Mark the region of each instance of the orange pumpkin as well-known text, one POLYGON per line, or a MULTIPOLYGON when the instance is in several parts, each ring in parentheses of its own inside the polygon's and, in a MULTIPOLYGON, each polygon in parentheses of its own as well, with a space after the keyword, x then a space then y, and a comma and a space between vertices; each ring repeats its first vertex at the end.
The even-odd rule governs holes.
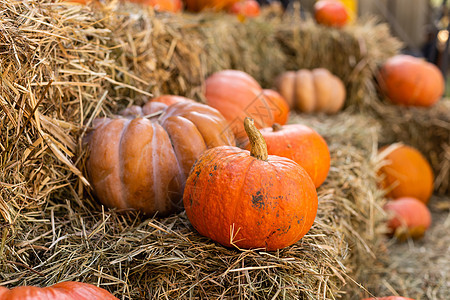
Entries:
POLYGON ((431 196, 433 191, 433 186, 434 176, 431 167, 425 157, 416 149, 409 146, 399 144, 395 144, 390 147, 384 147, 380 149, 380 156, 385 157, 386 163, 380 168, 379 173, 382 180, 381 183, 382 188, 388 190, 387 196, 392 198, 409 197, 417 198, 426 204, 431 196))
POLYGON ((391 215, 387 225, 390 230, 390 234, 394 235, 401 240, 409 237, 417 239, 422 237, 431 224, 431 214, 426 205, 418 199, 410 197, 402 197, 388 202, 383 209, 391 215))
POLYGON ((195 12, 199 12, 205 10, 218 11, 227 9, 231 7, 232 5, 241 0, 185 0, 186 11, 187 10, 195 12))
POLYGON ((80 282, 74 282, 68 281, 59 283, 52 286, 43 288, 31 286, 22 286, 14 288, 10 290, 4 287, 0 287, 0 299, 5 300, 80 300, 119 300, 107 291, 94 285, 80 282))
POLYGON ((412 56, 406 55, 397 55, 388 59, 381 67, 377 75, 380 89, 392 103, 405 106, 414 106, 429 107, 439 101, 444 93, 445 85, 443 76, 440 70, 433 64, 412 56))
POLYGON ((236 147, 218 147, 205 151, 195 163, 187 180, 183 200, 187 215, 194 228, 201 234, 227 247, 236 246, 240 248, 264 248, 271 251, 283 248, 293 244, 303 237, 309 230, 313 223, 317 213, 318 201, 316 190, 311 178, 303 168, 291 160, 278 156, 268 155, 264 139, 254 125, 253 120, 245 118, 245 128, 248 133, 252 151, 243 150, 236 147))
POLYGON ((230 13, 243 16, 246 17, 256 17, 260 15, 260 6, 258 2, 254 0, 243 0, 245 1, 240 1, 233 4, 229 10, 230 13))
POLYGON ((322 68, 317 68, 312 70, 303 69, 296 71, 289 71, 282 74, 278 77, 276 85, 278 90, 287 102, 290 107, 306 113, 323 112, 329 114, 334 114, 341 110, 344 104, 346 96, 346 91, 343 82, 336 76, 331 73, 326 69, 322 68))
MULTIPOLYGON (((267 150, 269 155, 275 155, 288 158, 296 162, 305 169, 310 176, 314 183, 316 188, 320 186, 325 180, 328 174, 330 166, 330 155, 327 143, 322 136, 308 126, 296 124, 282 126, 275 124, 270 128, 264 128, 260 131, 267 144, 267 150)), ((250 144, 247 142, 243 148, 250 150, 250 144)))
POLYGON ((121 1, 126 1, 154 7, 155 10, 159 11, 174 12, 178 12, 182 10, 182 1, 180 0, 123 0, 121 1))
POLYGON ((350 16, 344 4, 339 1, 335 0, 320 0, 315 3, 314 8, 314 16, 317 23, 327 26, 340 28, 346 25, 350 21, 350 16))
POLYGON ((185 181, 194 162, 204 150, 212 147, 235 144, 232 132, 227 129, 225 120, 218 111, 208 106, 191 101, 182 101, 169 106, 159 102, 148 102, 143 108, 133 107, 123 113, 128 117, 121 117, 113 119, 103 119, 95 121, 95 129, 88 138, 90 154, 87 164, 87 171, 96 195, 102 203, 109 207, 114 207, 122 209, 136 209, 148 214, 153 214, 157 212, 162 216, 181 210, 182 206, 181 200, 185 181))
POLYGON ((244 72, 236 70, 225 70, 214 73, 205 80, 205 95, 207 104, 215 108, 220 111, 227 121, 235 134, 238 141, 244 140, 246 136, 243 124, 245 117, 250 117, 254 119, 257 128, 262 128, 271 126, 276 123, 284 124, 288 118, 289 108, 285 100, 279 94, 269 90, 263 90, 257 81, 252 77, 244 72))

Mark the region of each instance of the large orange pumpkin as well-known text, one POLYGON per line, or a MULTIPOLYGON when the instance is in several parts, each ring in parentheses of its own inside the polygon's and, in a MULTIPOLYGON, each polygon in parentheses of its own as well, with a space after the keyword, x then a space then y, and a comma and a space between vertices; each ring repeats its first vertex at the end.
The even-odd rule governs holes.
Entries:
POLYGON ((135 107, 126 111, 128 118, 124 117, 97 120, 95 128, 88 140, 90 154, 87 164, 87 168, 90 180, 96 194, 100 201, 107 206, 125 209, 129 208, 136 209, 148 214, 153 214, 157 212, 162 216, 179 211, 182 207, 181 200, 185 181, 194 162, 204 150, 212 147, 235 144, 232 132, 227 129, 225 120, 218 111, 208 106, 191 101, 182 101, 169 106, 161 102, 150 101, 143 108, 135 107))
POLYGON ((315 3, 314 8, 314 16, 317 23, 327 26, 340 28, 346 25, 350 21, 350 16, 344 4, 337 0, 320 0, 315 3))
POLYGON ((407 55, 397 55, 390 58, 383 64, 378 73, 377 77, 381 91, 385 94, 390 101, 395 104, 407 106, 416 106, 427 107, 431 106, 441 99, 444 92, 445 85, 443 76, 441 72, 435 65, 415 57, 407 55))
POLYGON ((295 71, 288 71, 280 75, 277 80, 277 88, 280 93, 286 100, 290 107, 306 113, 323 112, 329 114, 334 114, 341 110, 344 104, 346 96, 345 86, 341 80, 326 69, 322 68, 317 68, 312 70, 302 69, 295 71))
POLYGON ((380 156, 385 157, 386 163, 380 168, 379 173, 382 179, 381 186, 388 191, 387 196, 392 198, 409 197, 417 198, 426 204, 431 196, 433 191, 433 186, 434 176, 431 167, 425 157, 416 149, 409 146, 399 144, 395 144, 390 147, 384 147, 380 149, 380 156))
POLYGON ((235 3, 241 1, 239 0, 184 0, 185 4, 186 10, 197 12, 204 10, 208 10, 217 11, 224 10, 229 8, 235 3))
POLYGON ((0 287, 0 299, 3 300, 119 300, 107 291, 103 289, 87 283, 75 282, 67 281, 69 282, 64 282, 58 283, 52 286, 43 288, 31 286, 23 286, 14 288, 10 290, 4 287, 0 287))
POLYGON ((416 198, 408 197, 403 197, 388 202, 384 207, 385 212, 391 213, 387 225, 390 230, 390 234, 394 235, 401 240, 405 239, 409 237, 417 239, 422 237, 431 224, 431 213, 425 204, 416 198))
MULTIPOLYGON (((305 169, 310 176, 314 183, 315 187, 319 187, 325 180, 328 174, 330 166, 330 155, 327 143, 316 131, 307 126, 299 124, 283 125, 275 124, 270 128, 264 128, 260 131, 267 144, 267 150, 269 155, 275 155, 288 158, 296 162, 305 169)), ((250 151, 250 144, 247 142, 244 147, 250 151)))
POLYGON ((269 127, 276 123, 284 124, 287 120, 289 112, 289 108, 283 97, 274 91, 268 90, 263 90, 257 81, 247 73, 236 70, 225 70, 214 73, 206 79, 205 86, 205 95, 207 103, 221 112, 230 125, 238 140, 245 139, 246 136, 243 124, 245 117, 249 117, 253 118, 257 128, 269 127))
POLYGON ((264 139, 255 127, 252 120, 245 118, 245 128, 249 135, 251 146, 251 151, 243 150, 236 147, 219 147, 207 150, 202 154, 193 167, 187 181, 183 199, 187 215, 194 228, 201 234, 227 247, 234 246, 241 248, 264 248, 270 251, 280 249, 293 244, 303 237, 309 230, 313 223, 317 213, 318 201, 315 186, 307 172, 300 166, 291 160, 278 156, 268 155, 264 139))

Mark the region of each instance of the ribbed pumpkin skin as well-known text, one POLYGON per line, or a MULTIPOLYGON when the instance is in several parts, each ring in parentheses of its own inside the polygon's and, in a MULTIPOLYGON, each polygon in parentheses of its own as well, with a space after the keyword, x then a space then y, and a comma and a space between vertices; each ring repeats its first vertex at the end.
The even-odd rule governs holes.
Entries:
POLYGON ((344 26, 350 21, 350 17, 344 5, 340 2, 336 0, 320 0, 315 3, 314 8, 314 16, 317 23, 327 26, 339 28, 344 26))
POLYGON ((168 106, 158 102, 149 102, 141 110, 133 108, 130 118, 105 119, 98 121, 95 130, 88 140, 90 155, 87 164, 87 170, 96 195, 102 203, 109 207, 124 209, 129 208, 139 210, 147 214, 153 214, 159 211, 159 216, 164 216, 182 209, 181 200, 185 181, 193 164, 203 151, 210 147, 235 144, 232 132, 226 129, 226 122, 219 112, 208 106, 193 102, 185 101, 168 106), (165 110, 163 116, 157 116, 151 120, 135 115, 149 115, 162 108, 165 110))
POLYGON ((306 113, 314 113, 323 112, 329 114, 334 114, 341 110, 344 104, 346 96, 345 86, 341 80, 326 69, 322 68, 317 68, 312 70, 305 69, 301 69, 297 71, 289 71, 280 75, 277 80, 277 89, 291 107, 306 113))
POLYGON ((14 288, 10 290, 0 286, 0 299, 3 300, 119 300, 107 291, 94 285, 78 282, 61 282, 49 287, 42 288, 31 286, 23 286, 14 288))
POLYGON ((384 93, 391 102, 398 105, 409 106, 430 107, 440 100, 444 92, 445 85, 443 76, 439 69, 435 65, 418 58, 407 55, 397 55, 387 60, 380 69, 377 77, 381 91, 384 93))
MULTIPOLYGON (((384 178, 381 184, 384 189, 389 189, 395 187, 386 195, 394 199, 402 197, 411 197, 416 198, 426 204, 432 195, 433 189, 434 176, 431 167, 425 157, 416 149, 409 146, 403 145, 388 154, 385 159, 389 163, 381 167, 379 172, 384 178)), ((384 147, 379 150, 382 151, 387 148, 384 147)))
POLYGON ((240 1, 241 0, 186 0, 184 1, 186 9, 187 10, 197 12, 204 10, 207 10, 218 11, 230 8, 233 4, 240 1))
POLYGON ((389 202, 383 207, 386 211, 391 213, 392 215, 387 224, 392 234, 396 235, 399 239, 404 239, 409 237, 418 239, 422 237, 431 224, 431 214, 426 205, 416 198, 406 197, 402 197, 389 202))
POLYGON ((262 128, 270 126, 278 120, 280 124, 284 124, 282 121, 287 119, 289 108, 284 100, 281 96, 274 96, 275 94, 269 91, 264 91, 256 80, 245 72, 234 70, 225 70, 214 73, 205 80, 205 95, 207 104, 217 109, 225 117, 238 140, 245 138, 246 136, 243 124, 245 117, 251 117, 255 122, 256 128, 262 128), (270 97, 267 97, 268 93, 270 97))
MULTIPOLYGON (((260 130, 267 144, 267 150, 269 155, 275 155, 288 158, 296 162, 305 169, 313 181, 316 188, 320 186, 325 180, 328 174, 330 166, 330 155, 327 143, 316 131, 307 126, 299 124, 283 125, 278 131, 271 128, 264 128, 260 130)), ((250 150, 250 146, 247 142, 243 148, 250 150)))
POLYGON ((294 162, 288 159, 270 155, 267 161, 259 160, 251 156, 249 151, 233 147, 219 147, 205 151, 194 165, 186 184, 183 200, 187 215, 194 228, 201 234, 227 247, 232 247, 230 231, 234 233, 233 240, 235 245, 241 248, 264 248, 269 251, 280 249, 293 244, 303 237, 309 230, 313 223, 317 213, 318 201, 316 192, 313 182, 304 169, 294 162))

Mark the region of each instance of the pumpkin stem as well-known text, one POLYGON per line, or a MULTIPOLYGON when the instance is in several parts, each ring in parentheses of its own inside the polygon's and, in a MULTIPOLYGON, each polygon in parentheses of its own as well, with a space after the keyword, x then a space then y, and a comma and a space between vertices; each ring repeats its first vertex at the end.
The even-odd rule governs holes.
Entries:
POLYGON ((255 127, 253 119, 246 117, 244 121, 244 127, 250 142, 251 149, 250 151, 250 155, 260 160, 267 161, 268 158, 267 147, 265 140, 259 130, 255 127))
POLYGON ((272 128, 274 132, 281 131, 282 129, 282 125, 278 124, 279 123, 274 123, 272 126, 272 128))

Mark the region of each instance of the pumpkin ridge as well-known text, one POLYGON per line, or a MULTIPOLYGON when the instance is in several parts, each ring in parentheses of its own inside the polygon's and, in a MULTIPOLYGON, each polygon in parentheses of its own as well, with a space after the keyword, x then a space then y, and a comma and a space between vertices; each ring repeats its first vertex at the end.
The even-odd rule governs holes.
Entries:
MULTIPOLYGON (((119 176, 120 188, 121 194, 119 198, 122 205, 117 205, 117 207, 121 208, 125 208, 129 205, 128 201, 127 203, 122 203, 129 197, 124 197, 125 195, 124 196, 125 191, 128 192, 126 187, 123 181, 124 175, 124 164, 125 160, 123 158, 123 148, 122 150, 123 141, 125 130, 127 130, 129 125, 132 121, 133 120, 125 120, 124 125, 120 134, 120 137, 118 145, 119 149, 119 176)), ((116 207, 116 205, 113 206, 116 207)))

